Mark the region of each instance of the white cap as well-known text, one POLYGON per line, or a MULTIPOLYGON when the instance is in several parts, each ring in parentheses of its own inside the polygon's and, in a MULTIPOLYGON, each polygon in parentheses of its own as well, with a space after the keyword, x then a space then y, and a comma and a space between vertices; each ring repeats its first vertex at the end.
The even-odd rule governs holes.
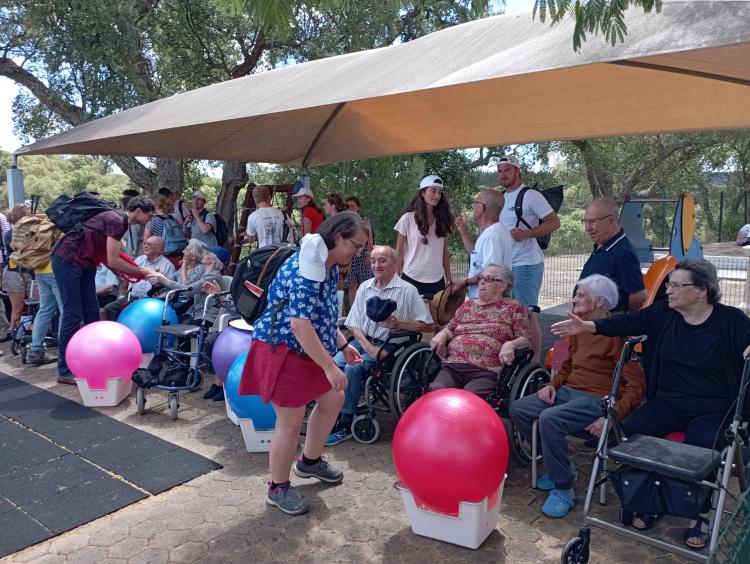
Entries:
POLYGON ((325 242, 321 236, 317 234, 308 234, 303 237, 300 244, 299 265, 300 275, 307 279, 317 282, 321 282, 325 280, 326 276, 326 262, 328 255, 328 251, 325 242))
POLYGON ((204 200, 207 200, 206 195, 203 191, 198 190, 193 193, 193 198, 200 198, 204 200))
POLYGON ((308 187, 302 186, 304 187, 299 188, 299 190, 294 193, 293 192, 292 198, 297 198, 303 196, 307 196, 311 198, 313 198, 313 194, 310 188, 308 187))
POLYGON ((519 161, 517 157, 513 155, 507 155, 500 158, 497 165, 504 164, 509 164, 519 169, 520 171, 520 165, 519 161))
POLYGON ((439 176, 435 175, 430 175, 423 178, 420 183, 419 188, 420 190, 434 186, 439 188, 444 189, 444 185, 442 180, 439 176))

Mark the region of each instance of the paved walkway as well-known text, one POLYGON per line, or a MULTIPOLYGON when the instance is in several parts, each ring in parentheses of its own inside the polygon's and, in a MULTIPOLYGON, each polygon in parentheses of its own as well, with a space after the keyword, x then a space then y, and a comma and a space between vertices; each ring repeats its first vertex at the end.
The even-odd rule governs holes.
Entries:
MULTIPOLYGON (((246 453, 240 430, 225 417, 224 404, 202 400, 199 393, 183 395, 178 421, 170 420, 165 394, 151 394, 146 416, 137 416, 133 397, 115 408, 101 408, 101 412, 220 462, 224 468, 87 524, 65 534, 7 557, 3 562, 73 562, 77 564, 112 562, 256 562, 279 561, 310 562, 451 562, 548 563, 559 562, 562 547, 576 533, 581 517, 590 453, 576 453, 579 472, 577 491, 578 506, 563 520, 551 520, 538 513, 544 496, 528 488, 529 471, 511 462, 497 529, 476 552, 413 535, 394 486, 396 479, 391 457, 392 423, 377 444, 368 446, 351 441, 327 449, 327 455, 345 471, 345 482, 333 488, 294 478, 313 509, 305 516, 289 517, 265 505, 265 482, 268 478, 268 455, 246 453)), ((594 529, 591 562, 621 563, 682 562, 677 557, 594 529)), ((79 402, 76 388, 54 384, 55 366, 36 368, 22 365, 3 344, 0 370, 79 402)), ((680 538, 679 520, 658 525, 669 537, 680 538)), ((608 507, 596 509, 614 519, 617 505, 613 500, 608 507)))

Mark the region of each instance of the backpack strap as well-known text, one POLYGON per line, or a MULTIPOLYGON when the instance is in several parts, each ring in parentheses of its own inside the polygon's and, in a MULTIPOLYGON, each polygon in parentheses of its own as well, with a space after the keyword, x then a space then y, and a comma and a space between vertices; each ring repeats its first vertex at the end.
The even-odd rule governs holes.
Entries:
POLYGON ((531 229, 531 227, 525 219, 523 219, 523 202, 525 193, 529 190, 529 186, 524 186, 520 191, 515 201, 514 208, 513 208, 517 219, 516 228, 518 228, 522 222, 527 229, 531 229))

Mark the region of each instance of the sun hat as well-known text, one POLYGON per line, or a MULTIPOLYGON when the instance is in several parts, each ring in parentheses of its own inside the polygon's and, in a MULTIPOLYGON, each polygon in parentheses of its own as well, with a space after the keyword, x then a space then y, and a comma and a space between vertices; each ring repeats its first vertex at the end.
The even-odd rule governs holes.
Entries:
POLYGON ((419 190, 425 189, 431 187, 437 187, 443 189, 445 188, 444 184, 441 178, 437 175, 429 175, 422 179, 419 186, 419 190))
POLYGON ((325 242, 321 236, 317 234, 307 234, 302 238, 300 246, 299 263, 299 267, 300 275, 307 279, 317 282, 321 282, 325 280, 326 276, 326 268, 325 264, 328 257, 328 251, 325 242))
POLYGON ((379 322, 384 322, 397 308, 397 304, 395 300, 381 298, 377 296, 371 296, 366 302, 366 311, 367 315, 372 321, 379 322))
POLYGON ((465 301, 466 291, 465 287, 460 291, 454 291, 452 285, 448 285, 445 289, 438 292, 434 295, 430 303, 430 311, 434 322, 441 326, 445 325, 450 321, 457 310, 465 301))
POLYGON ((212 253, 225 265, 227 264, 230 258, 229 252, 224 248, 220 246, 205 246, 204 250, 212 253))

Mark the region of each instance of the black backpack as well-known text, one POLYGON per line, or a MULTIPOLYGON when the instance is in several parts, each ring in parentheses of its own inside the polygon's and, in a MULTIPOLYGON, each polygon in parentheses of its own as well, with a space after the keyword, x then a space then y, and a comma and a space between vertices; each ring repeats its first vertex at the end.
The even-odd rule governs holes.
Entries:
MULTIPOLYGON (((530 189, 538 191, 550 205, 556 214, 561 207, 563 201, 564 195, 563 191, 564 185, 560 185, 555 187, 539 190, 536 185, 531 188, 524 186, 520 191, 515 201, 514 210, 517 218, 516 227, 523 223, 527 229, 533 228, 523 218, 523 202, 525 193, 530 189)), ((551 233, 537 238, 536 239, 538 244, 541 249, 547 249, 550 243, 551 233)), ((539 223, 544 222, 540 218, 539 223)))
POLYGON ((230 292, 237 310, 246 322, 252 324, 261 314, 266 307, 267 299, 267 291, 281 265, 300 248, 296 246, 285 244, 266 246, 251 253, 239 262, 236 268, 230 288, 230 292))
MULTIPOLYGON (((228 225, 222 217, 219 214, 215 213, 214 214, 216 225, 215 235, 217 239, 217 244, 222 247, 226 245, 228 239, 229 233, 228 225)), ((209 212, 205 208, 201 214, 204 223, 206 217, 209 212)))
POLYGON ((100 213, 107 211, 116 211, 114 208, 99 198, 87 192, 81 192, 71 196, 64 194, 55 199, 45 211, 46 214, 59 230, 66 234, 72 231, 79 230, 83 222, 100 213))

